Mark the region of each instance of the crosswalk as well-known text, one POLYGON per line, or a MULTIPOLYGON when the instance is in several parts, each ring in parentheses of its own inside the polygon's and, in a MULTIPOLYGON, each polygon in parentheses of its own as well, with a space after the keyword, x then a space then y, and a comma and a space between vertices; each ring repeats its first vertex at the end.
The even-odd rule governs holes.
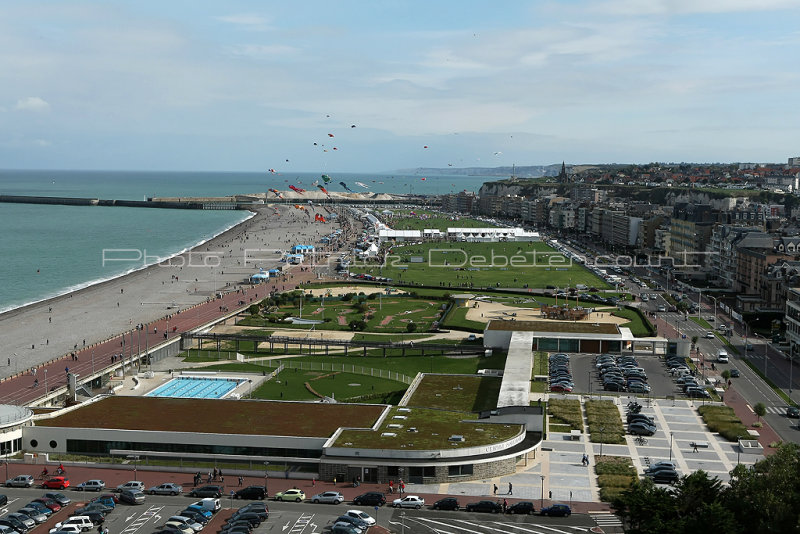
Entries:
POLYGON ((784 406, 770 406, 766 407, 766 413, 771 414, 785 415, 786 413, 786 407, 784 406))
POLYGON ((596 522, 599 527, 604 528, 622 528, 622 523, 618 516, 615 515, 610 512, 599 511, 597 512, 589 512, 590 517, 596 522))
POLYGON ((591 532, 592 527, 586 526, 561 525, 549 523, 529 522, 517 523, 510 520, 505 521, 481 520, 472 520, 454 519, 445 517, 401 516, 399 521, 393 520, 388 521, 399 531, 411 533, 416 532, 432 532, 436 534, 541 534, 545 531, 549 534, 577 534, 583 532, 591 532))

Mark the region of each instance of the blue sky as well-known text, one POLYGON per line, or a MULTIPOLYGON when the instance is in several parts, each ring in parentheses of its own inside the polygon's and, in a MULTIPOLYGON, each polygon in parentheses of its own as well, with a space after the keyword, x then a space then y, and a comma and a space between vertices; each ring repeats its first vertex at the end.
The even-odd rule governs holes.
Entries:
POLYGON ((303 2, 159 0, 115 1, 71 1, 3 0, 0 9, 0 168, 98 169, 377 172, 422 166, 453 167, 547 164, 672 161, 723 162, 736 161, 781 162, 800 153, 800 70, 796 69, 800 35, 800 2, 793 0, 718 0, 412 1, 307 1, 303 2))

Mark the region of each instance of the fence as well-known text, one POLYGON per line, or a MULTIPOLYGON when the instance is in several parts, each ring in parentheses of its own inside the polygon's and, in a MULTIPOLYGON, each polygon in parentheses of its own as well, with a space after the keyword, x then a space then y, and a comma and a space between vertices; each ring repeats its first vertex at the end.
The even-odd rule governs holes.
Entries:
POLYGON ((264 362, 266 367, 276 367, 281 370, 285 368, 314 371, 343 372, 393 380, 409 385, 413 381, 413 377, 400 373, 384 369, 377 369, 349 364, 342 364, 319 362, 285 361, 269 360, 271 361, 264 362))

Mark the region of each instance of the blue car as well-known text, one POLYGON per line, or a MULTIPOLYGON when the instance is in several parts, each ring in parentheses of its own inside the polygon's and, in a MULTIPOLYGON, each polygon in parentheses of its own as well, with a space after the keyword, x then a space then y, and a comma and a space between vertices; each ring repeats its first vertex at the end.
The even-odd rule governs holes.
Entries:
POLYGON ((566 517, 571 515, 571 509, 568 505, 564 504, 557 503, 552 505, 548 507, 542 508, 540 512, 541 515, 566 517))

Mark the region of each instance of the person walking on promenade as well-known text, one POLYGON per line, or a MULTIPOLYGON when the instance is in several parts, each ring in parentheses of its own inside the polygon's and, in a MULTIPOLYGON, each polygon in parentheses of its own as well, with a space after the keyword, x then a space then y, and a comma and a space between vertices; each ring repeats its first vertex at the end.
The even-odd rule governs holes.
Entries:
POLYGON ((493 495, 497 496, 498 488, 496 484, 493 484, 493 495))
MULTIPOLYGON (((243 484, 243 477, 240 475, 238 478, 238 484, 240 488, 243 484)), ((312 481, 312 486, 314 485, 313 482, 313 478, 312 481)))
POLYGON ((509 482, 508 485, 508 495, 513 495, 513 487, 511 482, 509 482))

